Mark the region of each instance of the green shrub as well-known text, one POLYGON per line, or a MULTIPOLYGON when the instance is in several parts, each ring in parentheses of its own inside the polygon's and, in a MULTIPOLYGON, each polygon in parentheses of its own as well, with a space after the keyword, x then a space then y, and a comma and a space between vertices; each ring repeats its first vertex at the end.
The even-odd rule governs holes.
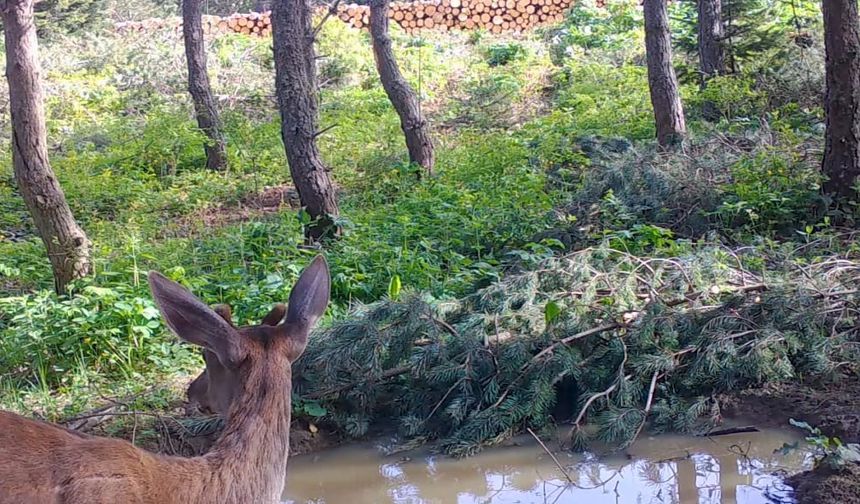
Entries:
POLYGON ((766 149, 741 159, 731 167, 731 182, 725 186, 725 201, 715 212, 729 226, 741 224, 751 230, 759 232, 775 231, 790 232, 804 228, 804 224, 816 224, 818 218, 813 210, 819 206, 820 198, 819 194, 821 175, 817 166, 811 166, 800 159, 798 153, 774 149, 766 149))
POLYGON ((594 134, 608 136, 622 136, 632 140, 652 139, 655 134, 653 116, 647 84, 647 76, 645 67, 625 64, 617 67, 602 64, 569 60, 556 76, 556 94, 555 105, 549 113, 537 121, 534 127, 540 129, 547 125, 555 129, 563 127, 575 135, 594 134))
POLYGON ((701 107, 706 103, 715 108, 724 119, 747 118, 753 118, 763 113, 767 104, 767 96, 755 89, 753 78, 731 75, 729 76, 718 76, 709 80, 706 88, 695 94, 690 102, 693 107, 701 107))
POLYGON ((526 51, 524 47, 517 43, 511 42, 509 43, 501 43, 488 46, 485 50, 485 57, 489 66, 493 67, 506 65, 515 60, 526 58, 526 51))
POLYGON ((562 25, 547 32, 549 47, 553 63, 561 66, 564 61, 585 51, 592 53, 598 58, 604 54, 619 55, 626 59, 644 52, 643 34, 643 21, 641 9, 637 2, 625 0, 620 2, 609 2, 604 6, 598 6, 591 0, 581 2, 575 2, 566 15, 562 25))

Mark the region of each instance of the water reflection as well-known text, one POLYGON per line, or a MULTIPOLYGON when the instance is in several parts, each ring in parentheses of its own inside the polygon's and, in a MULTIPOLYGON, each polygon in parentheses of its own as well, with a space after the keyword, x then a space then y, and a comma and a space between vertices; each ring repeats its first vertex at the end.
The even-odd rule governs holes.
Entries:
POLYGON ((566 471, 567 477, 540 448, 531 444, 494 449, 465 460, 419 454, 410 460, 382 456, 377 449, 369 446, 347 447, 291 460, 284 502, 292 504, 376 504, 380 503, 419 504, 588 503, 747 504, 792 502, 789 492, 775 472, 799 470, 809 465, 808 455, 799 451, 785 455, 773 453, 784 443, 797 441, 794 434, 780 429, 758 433, 727 436, 711 439, 666 436, 644 439, 636 443, 625 456, 598 460, 561 451, 556 454, 566 471))

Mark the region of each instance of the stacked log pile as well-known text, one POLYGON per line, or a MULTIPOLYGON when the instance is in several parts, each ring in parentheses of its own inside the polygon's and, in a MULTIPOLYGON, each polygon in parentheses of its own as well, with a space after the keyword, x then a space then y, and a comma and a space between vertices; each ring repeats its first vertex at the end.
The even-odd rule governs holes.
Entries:
MULTIPOLYGON (((201 18, 204 34, 236 33, 265 37, 271 35, 271 21, 270 12, 260 13, 248 13, 234 14, 228 17, 211 16, 205 15, 201 18)), ((121 32, 148 32, 167 29, 181 32, 182 22, 181 18, 172 18, 168 19, 153 19, 136 22, 127 22, 118 24, 117 29, 121 32)))
MULTIPOLYGON (((559 22, 563 19, 563 13, 571 4, 573 0, 427 0, 418 2, 392 2, 388 16, 409 34, 421 30, 465 30, 482 29, 495 33, 524 31, 534 27, 559 22)), ((206 34, 227 33, 231 32, 264 37, 271 34, 271 16, 269 12, 235 14, 228 17, 203 16, 203 29, 206 34)), ((369 7, 361 5, 349 4, 337 6, 336 16, 351 26, 361 29, 369 26, 369 7)), ((116 27, 123 32, 146 32, 165 29, 181 30, 181 18, 122 23, 116 27)), ((325 15, 329 8, 319 7, 317 15, 325 15)))
MULTIPOLYGON (((459 29, 463 30, 482 29, 496 33, 512 31, 523 31, 536 26, 563 21, 563 11, 570 6, 572 0, 439 0, 426 2, 404 3, 400 2, 392 3, 388 16, 408 32, 424 29, 450 30, 459 29)), ((338 16, 353 27, 362 28, 368 25, 369 7, 352 4, 339 9, 338 16)))

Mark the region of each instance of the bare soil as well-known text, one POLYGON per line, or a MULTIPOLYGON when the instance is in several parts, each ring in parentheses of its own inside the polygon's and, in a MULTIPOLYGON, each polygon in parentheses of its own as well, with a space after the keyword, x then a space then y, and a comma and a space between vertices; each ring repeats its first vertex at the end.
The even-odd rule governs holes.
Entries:
MULTIPOLYGON (((785 426, 789 419, 801 420, 821 429, 823 434, 840 438, 844 442, 860 442, 860 380, 855 376, 846 375, 835 381, 820 381, 804 383, 773 384, 757 389, 745 391, 725 399, 725 411, 731 416, 741 416, 755 419, 761 425, 785 426)), ((837 470, 823 464, 816 468, 790 477, 786 482, 795 489, 795 496, 799 504, 860 504, 860 465, 850 465, 837 470)))
POLYGON ((786 482, 795 489, 795 496, 799 504, 855 504, 860 503, 860 465, 854 464, 837 470, 832 469, 823 465, 815 470, 803 472, 790 477, 786 482))
POLYGON ((280 185, 266 188, 259 192, 247 195, 237 202, 204 209, 182 218, 168 232, 171 236, 186 237, 194 234, 196 230, 217 228, 248 221, 257 220, 276 214, 284 209, 296 209, 301 207, 299 196, 295 188, 290 185, 280 185))
POLYGON ((838 437, 845 442, 857 442, 860 438, 860 379, 854 376, 846 376, 831 382, 824 382, 771 384, 761 388, 744 391, 724 401, 725 409, 729 416, 739 416, 756 419, 758 423, 775 426, 785 426, 791 418, 806 422, 821 429, 825 435, 838 437))

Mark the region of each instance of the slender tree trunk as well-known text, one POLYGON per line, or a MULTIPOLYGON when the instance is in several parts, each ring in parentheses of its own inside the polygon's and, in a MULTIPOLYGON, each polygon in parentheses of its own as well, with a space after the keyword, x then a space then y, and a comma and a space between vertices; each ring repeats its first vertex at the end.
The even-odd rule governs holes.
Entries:
POLYGON ((822 0, 825 36, 826 68, 826 84, 825 113, 826 119, 825 150, 822 168, 827 180, 824 185, 824 192, 839 197, 857 196, 853 188, 860 178, 860 28, 858 24, 858 9, 856 0, 822 0))
POLYGON ((712 77, 725 74, 725 64, 722 43, 724 32, 722 21, 722 0, 698 0, 698 44, 700 63, 700 70, 703 84, 712 77))
POLYGON ((338 215, 336 193, 328 169, 323 163, 316 143, 318 114, 317 81, 313 30, 311 22, 312 13, 308 0, 274 0, 272 16, 274 56, 276 73, 276 91, 282 123, 282 137, 292 178, 302 203, 313 221, 307 228, 308 238, 315 239, 336 234, 338 230, 333 219, 338 215))
MULTIPOLYGON (((722 44, 724 32, 722 20, 722 0, 698 0, 698 47, 700 64, 701 84, 702 90, 706 87, 708 80, 715 76, 725 74, 725 63, 722 44)), ((705 102, 703 106, 703 114, 706 119, 713 121, 719 119, 719 110, 713 102, 705 102)))
POLYGON ((411 162, 415 163, 422 167, 428 176, 433 175, 434 165, 434 149, 429 132, 429 125, 422 113, 417 95, 400 72, 395 58, 389 33, 389 0, 370 0, 370 29, 375 60, 381 82, 392 104, 399 115, 411 162))
POLYGON ((658 143, 663 149, 681 143, 686 133, 685 121, 677 78, 672 63, 672 56, 668 14, 666 0, 644 0, 644 10, 646 53, 651 100, 655 115, 658 143))
POLYGON ((47 250, 54 274, 56 291, 62 295, 70 281, 87 275, 90 270, 90 243, 85 233, 75 220, 48 159, 43 90, 41 81, 36 30, 34 23, 34 0, 0 0, 5 38, 6 60, 6 75, 9 86, 12 133, 12 148, 14 171, 17 184, 47 250))
POLYGON ((202 0, 182 0, 183 30, 188 71, 188 88, 192 98, 199 128, 208 136, 209 142, 205 147, 208 169, 218 171, 227 169, 227 158, 224 138, 221 129, 220 119, 208 76, 202 24, 202 0))

